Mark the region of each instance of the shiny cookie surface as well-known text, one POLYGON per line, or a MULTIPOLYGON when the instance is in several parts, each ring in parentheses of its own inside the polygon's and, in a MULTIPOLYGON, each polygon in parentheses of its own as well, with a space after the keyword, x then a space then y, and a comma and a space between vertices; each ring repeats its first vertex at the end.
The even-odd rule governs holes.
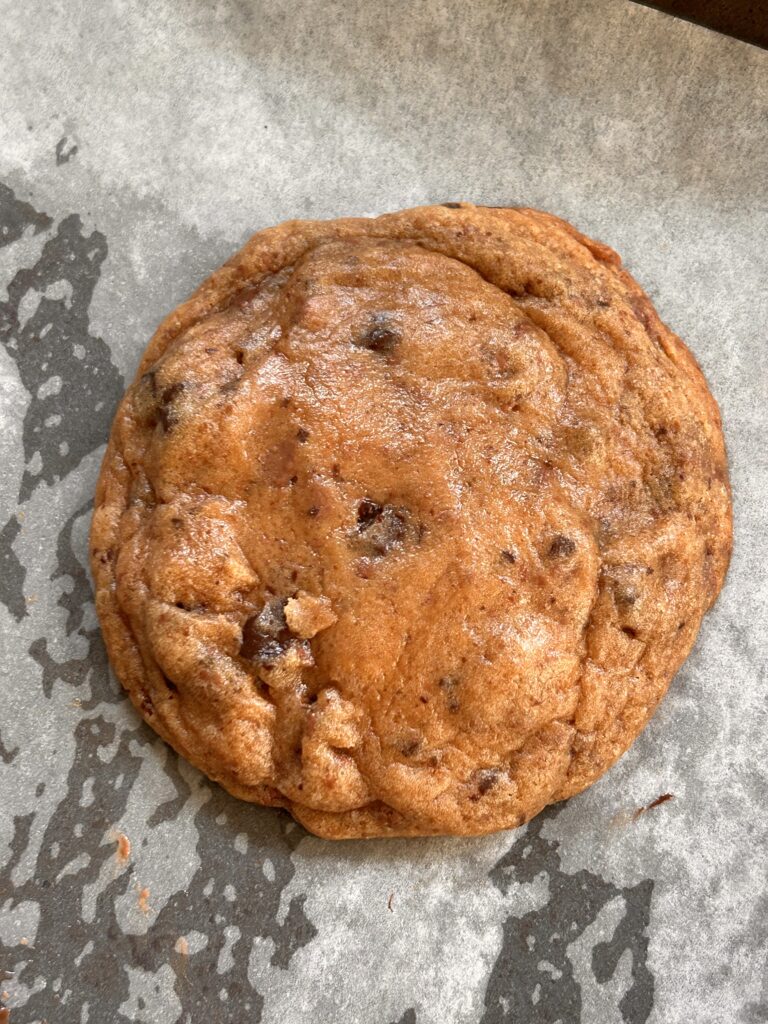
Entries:
POLYGON ((112 665, 144 718, 184 756, 238 797, 285 807, 310 830, 327 837, 480 833, 517 826, 548 804, 581 791, 610 767, 640 733, 693 644, 703 615, 722 586, 731 547, 731 510, 725 453, 717 407, 688 348, 665 327, 613 251, 544 212, 447 204, 366 219, 289 223, 260 232, 159 327, 115 419, 97 491, 91 544, 98 609, 112 665))

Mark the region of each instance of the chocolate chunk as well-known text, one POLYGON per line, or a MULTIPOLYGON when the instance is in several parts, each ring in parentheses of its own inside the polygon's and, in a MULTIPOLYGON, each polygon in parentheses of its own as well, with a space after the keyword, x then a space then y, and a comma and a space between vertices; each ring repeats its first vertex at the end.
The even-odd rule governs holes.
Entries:
POLYGON ((261 612, 250 617, 243 626, 240 656, 248 660, 265 665, 273 665, 287 650, 295 638, 288 627, 285 619, 284 608, 287 600, 275 599, 266 603, 261 612))
POLYGON ((383 506, 369 499, 363 499, 358 506, 358 513, 357 518, 360 529, 364 529, 379 518, 383 511, 383 506))
POLYGON ((622 626, 621 631, 626 635, 632 639, 636 639, 638 634, 637 635, 637 630, 632 627, 628 626, 622 626))
POLYGON ((422 740, 421 736, 414 732, 412 732, 400 741, 400 749, 403 755, 407 757, 410 757, 417 753, 422 744, 422 740))
POLYGON ((500 772, 496 769, 483 769, 477 773, 477 785, 479 794, 484 795, 497 783, 500 772))
POLYGON ((284 631, 288 629, 284 611, 287 599, 275 598, 266 603, 263 608, 258 617, 259 624, 263 632, 268 636, 277 637, 284 631))
POLYGON ((158 404, 157 413, 158 419, 162 426, 167 433, 179 420, 178 412, 173 406, 175 399, 185 390, 185 384, 182 382, 176 382, 164 388, 160 396, 158 404))
POLYGON ((556 534, 552 540, 548 550, 549 557, 567 557, 573 554, 576 549, 576 544, 572 539, 560 534, 556 534))
POLYGON ((289 644, 264 637, 253 623, 253 620, 249 620, 243 630, 243 639, 240 651, 242 657, 259 664, 273 666, 286 651, 289 644))
POLYGON ((497 784, 501 773, 498 769, 494 768, 488 769, 481 769, 474 773, 473 779, 475 787, 475 792, 469 799, 476 800, 485 795, 497 784))
POLYGON ((367 553, 375 557, 382 556, 402 542, 406 534, 408 522, 408 513, 406 509, 387 505, 382 505, 370 499, 364 499, 359 503, 357 516, 358 532, 364 542, 367 553))
POLYGON ((160 400, 162 404, 167 405, 173 402, 184 390, 186 386, 183 382, 177 381, 164 388, 160 400))
POLYGON ((505 549, 501 551, 501 556, 503 560, 511 564, 515 563, 517 559, 517 556, 515 552, 509 549, 505 549))
POLYGON ((296 433, 296 437, 299 443, 303 444, 307 442, 310 436, 309 431, 304 428, 299 428, 296 433))
POLYGON ((373 315, 371 327, 354 343, 360 347, 379 353, 390 353, 400 340, 401 335, 390 323, 388 313, 378 313, 373 315))

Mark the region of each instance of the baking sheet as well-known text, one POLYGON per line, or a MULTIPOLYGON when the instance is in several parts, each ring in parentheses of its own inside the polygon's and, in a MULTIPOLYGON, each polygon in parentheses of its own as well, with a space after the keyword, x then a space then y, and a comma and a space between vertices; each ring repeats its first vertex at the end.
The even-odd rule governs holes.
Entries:
POLYGON ((757 1022, 768 1019, 766 614, 767 446, 768 53, 624 0, 302 3, 286 0, 0 1, 0 362, 1 412, 0 614, 2 689, 0 745, 0 992, 13 1024, 24 1022, 216 1022, 416 1024, 757 1022), (179 760, 139 721, 106 667, 85 567, 92 492, 112 412, 157 321, 257 228, 295 216, 332 217, 456 199, 547 208, 614 246, 701 362, 724 414, 736 505, 736 548, 726 588, 652 724, 621 763, 587 793, 545 813, 525 829, 486 838, 329 843, 310 837, 281 814, 238 803, 179 760), (674 798, 636 814, 667 792, 674 798))

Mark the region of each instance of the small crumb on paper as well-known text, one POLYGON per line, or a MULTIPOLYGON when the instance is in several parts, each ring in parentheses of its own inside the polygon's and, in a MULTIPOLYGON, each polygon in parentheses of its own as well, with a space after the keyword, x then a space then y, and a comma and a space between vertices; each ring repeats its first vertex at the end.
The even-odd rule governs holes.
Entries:
POLYGON ((636 820, 644 813, 674 798, 674 794, 670 793, 666 793, 661 795, 647 805, 638 809, 634 812, 632 820, 636 820))
POLYGON ((130 841, 126 835, 122 833, 118 833, 116 839, 117 846, 116 855, 117 858, 120 863, 126 863, 130 857, 131 851, 131 845, 130 841))
POLYGON ((140 888, 138 894, 138 906, 140 910, 144 915, 148 915, 151 909, 149 905, 150 892, 149 888, 140 888))

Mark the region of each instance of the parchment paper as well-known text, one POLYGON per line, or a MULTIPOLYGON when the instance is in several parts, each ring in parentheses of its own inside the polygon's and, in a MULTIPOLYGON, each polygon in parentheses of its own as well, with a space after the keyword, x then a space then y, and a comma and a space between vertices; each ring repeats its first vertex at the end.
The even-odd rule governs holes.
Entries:
POLYGON ((282 1024, 489 1024, 755 1022, 768 1020, 767 755, 766 681, 768 426, 766 250, 768 246, 768 53, 623 0, 292 2, 288 0, 0 0, 0 384, 2 391, 0 550, 2 665, 0 756, 0 991, 13 1023, 216 1022, 282 1024), (157 321, 256 229, 295 216, 332 217, 456 199, 547 208, 615 247, 701 363, 724 413, 736 507, 736 547, 727 587, 650 727, 620 764, 591 790, 515 832, 482 839, 327 843, 308 836, 281 814, 238 803, 184 764, 140 722, 107 669, 85 567, 92 492, 113 410, 157 321), (674 798, 633 816, 667 792, 674 798))

